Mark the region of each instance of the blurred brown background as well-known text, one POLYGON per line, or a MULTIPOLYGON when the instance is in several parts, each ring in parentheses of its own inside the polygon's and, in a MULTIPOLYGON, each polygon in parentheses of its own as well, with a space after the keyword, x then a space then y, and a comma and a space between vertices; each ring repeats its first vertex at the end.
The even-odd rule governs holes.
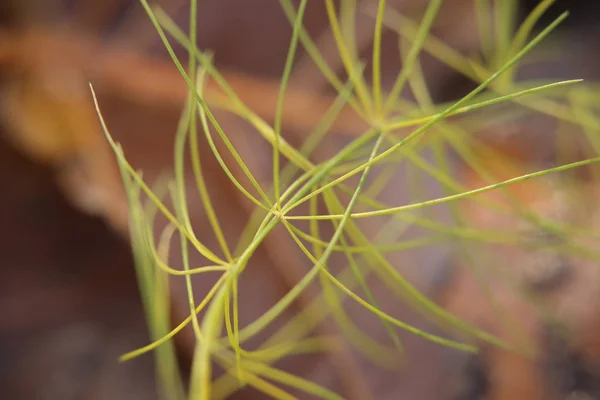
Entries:
MULTIPOLYGON (((154 177, 171 165, 172 138, 179 111, 185 99, 185 89, 139 3, 126 0, 2 0, 0 7, 0 259, 0 398, 9 399, 156 399, 151 354, 121 365, 117 356, 145 344, 148 339, 128 242, 119 182, 114 180, 112 156, 98 131, 97 120, 91 110, 87 81, 93 82, 113 135, 122 142, 133 164, 154 177), (134 71, 135 79, 128 79, 128 72, 134 71)), ((198 41, 200 48, 214 50, 216 66, 226 72, 250 104, 272 104, 292 31, 277 2, 265 0, 223 0, 200 3, 198 41)), ((486 399, 486 381, 471 359, 409 336, 405 338, 413 365, 400 373, 379 372, 357 362, 377 399, 486 399)), ((598 1, 556 1, 544 23, 566 8, 573 14, 553 37, 567 56, 557 63, 522 72, 523 76, 597 79, 600 62, 597 56, 599 5, 598 1)), ((446 0, 434 33, 464 53, 478 51, 472 0, 446 0)), ((289 113, 290 142, 299 142, 307 127, 301 124, 313 110, 306 103, 330 94, 320 75, 301 53, 292 84, 304 88, 298 94, 296 110, 289 113)), ((438 281, 442 281, 451 249, 441 245, 438 250, 414 253, 413 262, 421 268, 407 272, 410 279, 427 293, 436 294, 438 281)), ((422 60, 429 85, 437 101, 451 100, 471 89, 472 84, 426 55, 422 60)), ((266 250, 258 255, 266 264, 247 280, 246 290, 266 287, 264 297, 275 297, 296 278, 270 274, 269 265, 277 265, 286 256, 285 247, 279 252, 266 250)), ((243 135, 249 128, 239 120, 223 112, 223 124, 259 174, 269 174, 259 155, 270 154, 266 143, 249 145, 243 135)), ((336 388, 349 386, 333 377, 341 365, 308 358, 289 368, 336 388)), ((219 188, 215 195, 231 219, 225 222, 233 239, 248 211, 230 188, 219 188)), ((396 38, 389 31, 384 38, 384 84, 389 85, 399 69, 396 38)), ((321 2, 311 2, 304 22, 313 37, 320 37, 328 22, 321 2)), ((187 1, 163 0, 159 2, 184 29, 187 24, 187 1)), ((389 0, 389 5, 409 16, 420 17, 426 0, 389 0)), ((429 325, 401 305, 394 313, 423 326, 429 325)), ((591 378, 582 383, 590 398, 600 398, 596 381, 591 378)), ((372 30, 372 18, 357 19, 358 35, 372 30)), ((182 286, 176 285, 174 308, 186 306, 182 286)), ((522 0, 519 4, 522 17, 538 3, 534 0, 522 0)), ((390 202, 398 203, 407 198, 401 193, 389 193, 390 202)), ((183 365, 188 356, 185 337, 181 343, 183 365)), ((440 191, 433 180, 427 187, 432 196, 440 191)), ((262 397, 249 391, 240 393, 238 398, 262 397)), ((342 138, 352 123, 338 126, 342 138)), ((221 175, 206 178, 216 187, 221 175)), ((335 66, 334 50, 324 52, 335 66)), ((331 48, 326 38, 319 43, 322 49, 331 48)), ((254 311, 266 308, 258 298, 254 311)), ((199 292, 209 283, 201 282, 199 292)))

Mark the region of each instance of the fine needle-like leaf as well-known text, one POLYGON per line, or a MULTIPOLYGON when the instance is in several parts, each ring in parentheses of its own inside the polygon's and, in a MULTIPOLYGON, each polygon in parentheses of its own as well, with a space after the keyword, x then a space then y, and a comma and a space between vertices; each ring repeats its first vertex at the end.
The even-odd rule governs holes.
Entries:
POLYGON ((355 68, 356 63, 353 59, 345 43, 342 33, 334 4, 332 0, 325 0, 326 9, 330 24, 339 53, 347 73, 354 80, 353 85, 356 91, 358 97, 362 105, 364 114, 372 117, 372 101, 369 95, 364 78, 356 73, 355 68))
MULTIPOLYGON (((471 196, 489 191, 537 177, 543 176, 552 173, 559 172, 600 162, 600 157, 598 157, 547 169, 506 180, 502 182, 450 196, 408 205, 388 208, 388 209, 359 213, 353 213, 350 218, 362 218, 386 215, 390 215, 406 211, 418 209, 425 207, 457 200, 470 197, 471 196)), ((285 216, 290 220, 309 220, 313 219, 322 220, 330 220, 334 219, 341 220, 344 215, 338 214, 336 215, 302 216, 285 216)))
POLYGON ((298 38, 302 24, 305 8, 306 10, 307 0, 302 0, 299 7, 293 26, 293 30, 285 65, 281 80, 280 89, 275 116, 274 129, 275 138, 273 148, 273 184, 275 193, 276 207, 279 212, 281 208, 280 189, 280 169, 279 165, 280 161, 280 143, 282 124, 284 102, 288 82, 291 74, 297 47, 298 38))
POLYGON ((334 186, 356 174, 389 155, 399 148, 405 145, 425 132, 426 130, 458 109, 466 102, 483 90, 498 78, 504 72, 518 62, 519 59, 538 43, 557 25, 566 17, 566 13, 558 18, 544 30, 514 57, 510 60, 500 69, 472 91, 434 118, 426 123, 402 140, 373 159, 359 167, 313 192, 295 203, 284 209, 284 214, 308 199, 313 196, 317 195, 322 191, 334 186))
POLYGON ((99 116, 102 127, 105 134, 118 159, 118 162, 122 164, 125 169, 147 195, 151 201, 155 203, 157 207, 166 218, 177 227, 179 231, 183 233, 197 250, 205 257, 217 264, 226 265, 226 262, 222 260, 194 237, 177 219, 145 183, 126 160, 122 150, 112 138, 100 111, 98 102, 92 86, 90 85, 97 113, 99 116))

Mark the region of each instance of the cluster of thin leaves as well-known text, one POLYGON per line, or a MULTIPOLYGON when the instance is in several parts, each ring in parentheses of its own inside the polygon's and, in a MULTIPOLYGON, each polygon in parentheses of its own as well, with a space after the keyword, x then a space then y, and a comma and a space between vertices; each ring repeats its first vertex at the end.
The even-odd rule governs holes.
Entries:
POLYGON ((414 22, 388 7, 383 0, 374 9, 358 10, 355 1, 348 1, 351 18, 340 19, 333 0, 325 0, 330 25, 349 80, 344 82, 328 67, 302 23, 308 0, 302 0, 297 10, 290 0, 279 1, 294 30, 282 78, 276 116, 272 127, 244 104, 212 64, 210 55, 196 48, 196 0, 190 0, 190 34, 185 34, 163 11, 140 0, 189 88, 189 98, 179 123, 175 146, 175 180, 166 187, 151 189, 133 167, 101 121, 117 158, 130 204, 131 237, 148 321, 154 343, 122 356, 124 361, 155 349, 159 379, 168 398, 218 398, 222 398, 247 384, 277 399, 295 398, 282 388, 294 388, 320 398, 342 398, 336 393, 272 366, 275 361, 292 354, 323 351, 333 346, 327 337, 306 337, 313 327, 329 314, 344 313, 337 305, 347 297, 378 317, 398 349, 389 349, 365 336, 348 318, 338 315, 345 323, 342 330, 356 336, 357 349, 376 362, 385 355, 402 356, 402 346, 395 329, 400 328, 431 341, 465 351, 476 351, 476 347, 427 333, 405 323, 380 309, 365 280, 368 273, 375 273, 406 301, 413 301, 433 317, 483 342, 510 348, 509 344, 456 318, 419 292, 387 260, 386 253, 424 246, 450 238, 488 242, 515 242, 516 237, 443 224, 410 213, 436 204, 449 203, 535 177, 597 162, 597 157, 548 169, 469 191, 450 175, 444 147, 448 145, 474 169, 483 171, 465 140, 473 127, 484 123, 489 114, 471 112, 506 101, 584 128, 593 148, 600 150, 597 133, 599 122, 592 111, 595 105, 589 88, 569 90, 568 103, 556 101, 575 80, 535 85, 514 81, 514 72, 519 61, 567 16, 563 15, 531 39, 537 21, 553 1, 544 1, 514 30, 515 1, 477 1, 484 58, 466 57, 429 33, 442 1, 430 0, 421 22, 414 22), (279 225, 283 226, 312 265, 301 280, 270 309, 252 323, 239 329, 238 279, 261 242, 279 225), (338 98, 298 150, 282 139, 282 118, 287 86, 298 45, 302 45, 332 86, 338 91, 338 98), (271 188, 260 186, 203 99, 203 83, 206 75, 215 80, 234 105, 230 110, 251 124, 273 148, 271 188), (200 132, 232 184, 257 206, 235 250, 225 238, 205 183, 199 151, 200 132), (376 198, 401 160, 406 160, 441 182, 448 192, 445 197, 398 206, 385 205, 376 198), (418 58, 424 51, 480 85, 460 100, 447 104, 434 104, 425 83, 418 58), (314 164, 309 157, 330 130, 331 124, 343 107, 352 107, 371 127, 325 162, 314 164), (244 343, 265 329, 318 277, 324 290, 307 310, 315 325, 307 325, 301 315, 292 319, 256 351, 244 350, 244 343), (202 203, 220 250, 210 249, 198 240, 189 216, 184 175, 186 145, 202 203), (348 23, 355 12, 372 12, 375 20, 371 85, 367 84, 353 41, 347 37, 348 23), (430 237, 381 245, 362 231, 355 220, 379 216, 390 217, 380 234, 389 238, 390 226, 420 225, 433 233, 430 237), (384 93, 381 82, 381 37, 386 27, 397 32, 404 65, 391 89, 384 93), (171 338, 191 323, 196 340, 189 389, 184 391, 171 338), (173 329, 169 326, 169 276, 184 276, 189 298, 190 316, 173 329), (207 272, 221 274, 211 290, 199 302, 194 297, 191 275, 207 272), (183 264, 181 270, 170 267, 166 262, 173 233, 179 232, 183 264), (225 161, 215 140, 220 140, 253 187, 244 187, 225 161), (347 268, 335 275, 328 270, 328 259, 336 251, 347 258, 347 268), (423 135, 435 131, 427 143, 433 150, 439 166, 422 159, 417 152, 424 147, 423 135), (192 269, 189 261, 188 244, 213 264, 192 269), (171 222, 155 244, 153 222, 158 212, 171 222), (172 40, 189 50, 189 64, 186 70, 173 51, 172 40), (330 221, 335 232, 328 240, 320 235, 319 221, 330 221), (212 370, 215 361, 229 373, 215 381, 212 370), (291 215, 298 206, 309 203, 310 215, 291 215), (399 96, 409 86, 417 101, 411 103, 399 96), (293 223, 299 220, 310 220, 310 232, 303 231, 293 223), (170 194, 174 210, 169 210, 158 192, 170 194), (375 165, 385 167, 376 179, 367 180, 375 165), (467 113, 472 117, 463 124, 448 117, 467 113), (317 200, 323 200, 329 213, 318 214, 317 200), (355 186, 348 185, 352 177, 359 179, 355 186), (290 162, 281 168, 281 156, 290 162), (350 199, 343 205, 342 196, 350 199))

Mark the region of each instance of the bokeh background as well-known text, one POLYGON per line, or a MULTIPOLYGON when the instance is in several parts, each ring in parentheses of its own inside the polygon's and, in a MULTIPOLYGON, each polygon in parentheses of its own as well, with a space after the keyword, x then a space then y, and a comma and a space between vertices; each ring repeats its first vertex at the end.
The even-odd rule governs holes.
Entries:
MULTIPOLYGON (((123 143, 134 163, 154 177, 171 164, 170 140, 185 96, 185 85, 180 81, 142 7, 136 0, 1 0, 0 11, 0 397, 4 399, 157 399, 151 354, 127 363, 117 363, 118 356, 149 341, 123 221, 123 204, 118 195, 120 182, 111 181, 112 156, 103 142, 85 132, 98 129, 96 115, 90 115, 87 81, 94 83, 113 134, 123 143)), ((224 0, 200 2, 198 42, 201 49, 212 49, 216 66, 239 80, 245 96, 259 106, 271 94, 284 65, 291 29, 277 2, 265 0, 224 0)), ((419 340, 408 339, 413 366, 386 380, 373 371, 365 374, 384 391, 376 398, 428 400, 447 399, 479 399, 477 391, 463 396, 460 382, 471 367, 467 359, 419 340)), ((600 3, 593 1, 556 1, 541 23, 547 23, 567 8, 572 14, 547 42, 563 55, 558 62, 521 71, 524 77, 600 79, 600 60, 598 53, 600 3)), ((473 0, 446 0, 434 33, 464 53, 478 52, 479 43, 473 18, 473 0)), ((422 62, 435 101, 451 101, 472 88, 474 84, 425 55, 422 62)), ((444 270, 448 249, 422 255, 421 268, 410 277, 432 293, 444 270)), ((301 53, 293 80, 315 96, 329 94, 322 77, 301 53)), ((396 38, 388 32, 384 38, 383 84, 392 82, 399 67, 396 38)), ((321 1, 309 5, 304 23, 313 37, 320 38, 328 23, 321 1)), ((162 0, 157 2, 185 29, 188 17, 186 0, 162 0)), ((409 16, 420 16, 427 0, 389 0, 389 5, 409 16)), ((254 155, 256 164, 269 155, 268 146, 247 143, 243 153, 254 155)), ((357 36, 373 29, 371 16, 357 19, 357 36)), ((237 216, 239 205, 223 192, 223 210, 237 216)), ((536 0, 517 1, 521 19, 538 4, 536 0)), ((319 44, 335 66, 335 52, 325 36, 319 44)), ((233 131, 243 132, 245 127, 233 119, 224 123, 233 131)), ((281 283, 258 279, 253 287, 276 286, 281 283)), ((397 311, 409 321, 420 318, 407 309, 397 311)), ((182 360, 186 360, 186 344, 182 345, 182 360)), ((535 151, 545 152, 535 140, 535 151)), ((302 126, 296 125, 297 135, 301 136, 302 126)), ((306 364, 316 370, 314 359, 306 364)))

